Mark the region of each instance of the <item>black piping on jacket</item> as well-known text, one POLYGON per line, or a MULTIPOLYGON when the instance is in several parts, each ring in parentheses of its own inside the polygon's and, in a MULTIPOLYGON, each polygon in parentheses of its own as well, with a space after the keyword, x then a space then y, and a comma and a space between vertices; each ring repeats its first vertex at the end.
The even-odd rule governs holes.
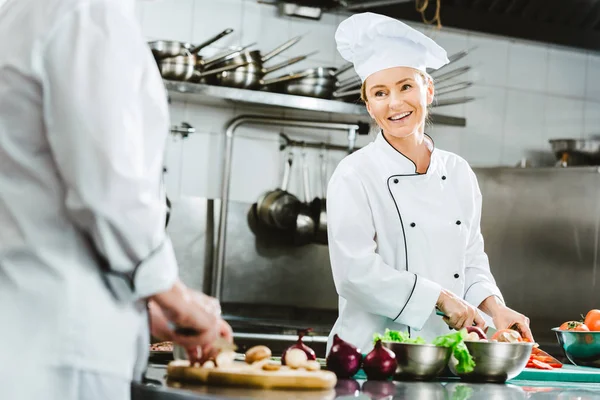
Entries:
MULTIPOLYGON (((406 235, 401 213, 396 202, 391 188, 390 181, 396 177, 408 177, 426 175, 431 165, 431 160, 425 173, 423 174, 417 172, 410 174, 398 174, 392 175, 387 178, 387 187, 392 200, 393 201, 398 215, 402 230, 404 242, 404 249, 406 265, 406 271, 409 272, 409 265, 406 235)), ((394 320, 395 321, 402 313, 410 301, 414 293, 418 280, 418 275, 413 273, 415 276, 415 280, 412 289, 406 302, 394 320)), ((381 134, 390 147, 413 164, 416 172, 417 168, 415 163, 405 155, 392 146, 382 131, 381 134)), ((411 336, 411 329, 409 325, 408 329, 409 337, 411 336)), ((427 135, 430 139, 433 144, 433 140, 427 135)), ((435 151, 435 144, 434 149, 435 151)))

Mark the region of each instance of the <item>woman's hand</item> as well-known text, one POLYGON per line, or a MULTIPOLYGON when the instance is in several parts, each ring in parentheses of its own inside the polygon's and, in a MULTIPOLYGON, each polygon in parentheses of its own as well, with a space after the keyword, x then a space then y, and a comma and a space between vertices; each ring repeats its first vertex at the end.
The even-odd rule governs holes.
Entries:
POLYGON ((531 342, 535 342, 530 327, 530 320, 525 316, 507 307, 496 296, 490 296, 483 301, 479 307, 480 309, 493 318, 494 324, 497 330, 504 329, 513 329, 519 331, 522 337, 531 341, 531 342))
POLYGON ((469 303, 449 291, 442 289, 436 305, 446 316, 442 319, 452 328, 458 330, 467 327, 475 325, 483 329, 485 326, 485 322, 479 314, 477 309, 469 303))

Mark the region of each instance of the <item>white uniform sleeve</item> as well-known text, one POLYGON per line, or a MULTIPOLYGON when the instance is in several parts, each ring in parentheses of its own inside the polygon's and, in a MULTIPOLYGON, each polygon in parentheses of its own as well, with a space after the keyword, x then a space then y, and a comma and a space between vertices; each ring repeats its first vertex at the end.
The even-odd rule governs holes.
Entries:
POLYGON ((104 273, 103 277, 119 301, 133 301, 169 289, 177 278, 177 265, 171 242, 165 233, 166 204, 161 182, 164 147, 169 124, 165 93, 134 16, 130 15, 115 2, 97 1, 82 4, 56 25, 38 51, 36 70, 42 83, 44 116, 49 144, 64 185, 66 209, 73 221, 89 240, 104 273))
POLYGON ((482 197, 476 176, 469 166, 469 176, 472 190, 471 193, 472 198, 469 204, 473 204, 470 217, 471 221, 471 230, 466 253, 465 288, 464 299, 476 307, 480 305, 482 301, 488 297, 493 295, 497 296, 500 300, 504 301, 501 293, 491 273, 489 263, 488 257, 484 249, 484 242, 480 227, 482 204, 482 197))
POLYGON ((370 206, 366 192, 356 173, 348 167, 342 169, 338 167, 329 184, 327 195, 328 227, 329 250, 334 282, 339 295, 355 306, 369 312, 387 317, 397 322, 420 330, 430 316, 441 291, 441 286, 429 280, 406 271, 400 271, 385 263, 377 251, 376 234, 370 206))

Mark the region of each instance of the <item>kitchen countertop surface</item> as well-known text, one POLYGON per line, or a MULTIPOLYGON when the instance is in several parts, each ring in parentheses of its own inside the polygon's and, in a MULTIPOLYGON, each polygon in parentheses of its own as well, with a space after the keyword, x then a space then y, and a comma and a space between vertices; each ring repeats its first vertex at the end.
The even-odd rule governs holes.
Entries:
POLYGON ((600 383, 575 383, 512 381, 507 384, 467 384, 456 379, 428 382, 387 382, 344 380, 338 382, 335 390, 325 391, 298 391, 264 390, 183 384, 165 381, 166 365, 151 364, 145 376, 154 382, 149 386, 134 385, 132 400, 142 399, 146 400, 241 399, 284 399, 317 400, 333 399, 342 400, 390 400, 395 399, 426 400, 517 400, 524 399, 563 400, 571 399, 576 400, 600 399, 600 383))

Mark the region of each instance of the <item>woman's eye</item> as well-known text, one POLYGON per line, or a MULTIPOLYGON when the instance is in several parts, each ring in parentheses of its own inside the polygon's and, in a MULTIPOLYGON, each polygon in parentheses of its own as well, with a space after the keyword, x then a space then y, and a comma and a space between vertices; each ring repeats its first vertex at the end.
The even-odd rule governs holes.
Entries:
POLYGON ((409 84, 405 84, 402 86, 402 90, 407 90, 411 88, 412 86, 409 84))
POLYGON ((385 92, 383 91, 377 91, 375 94, 376 97, 380 97, 385 95, 385 92))

